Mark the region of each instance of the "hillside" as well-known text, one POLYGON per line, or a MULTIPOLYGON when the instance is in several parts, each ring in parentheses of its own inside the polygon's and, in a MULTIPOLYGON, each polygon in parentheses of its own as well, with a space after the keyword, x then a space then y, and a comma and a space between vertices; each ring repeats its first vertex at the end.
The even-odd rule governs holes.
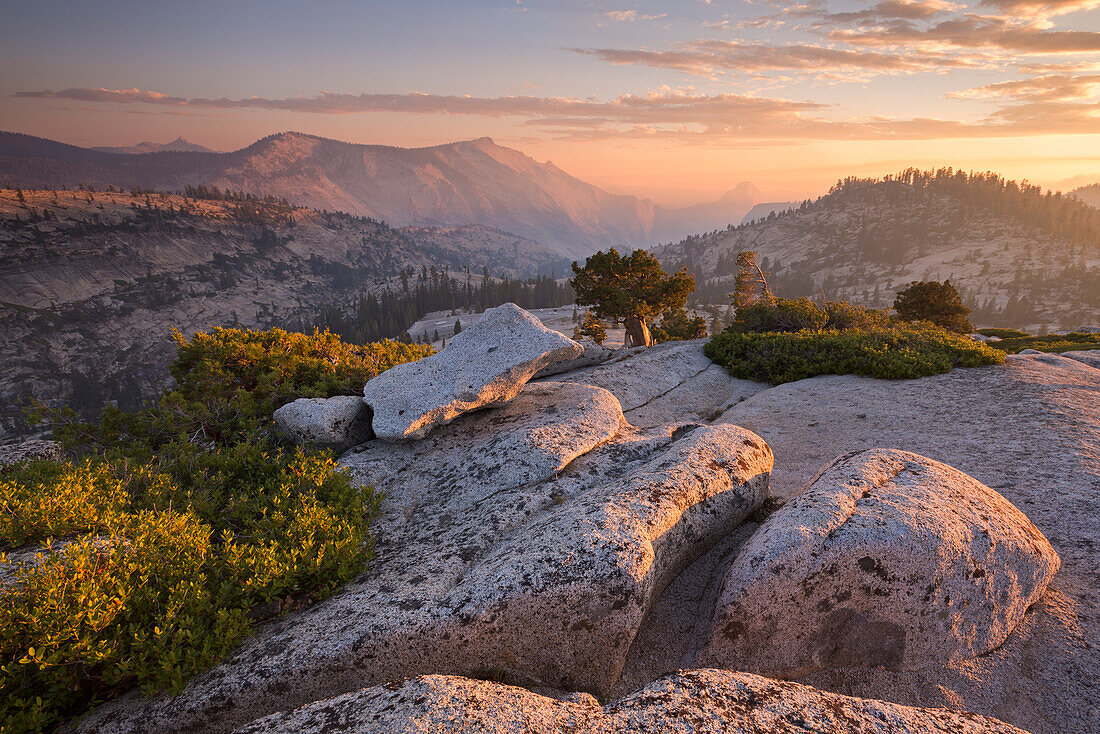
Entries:
POLYGON ((575 258, 607 246, 642 246, 738 220, 753 204, 753 191, 740 187, 726 198, 695 211, 672 212, 636 196, 612 194, 565 173, 550 162, 542 163, 486 138, 415 149, 346 143, 298 133, 283 133, 266 137, 243 149, 229 153, 177 152, 129 155, 86 149, 15 133, 0 133, 0 184, 30 188, 74 188, 80 185, 182 191, 186 185, 205 185, 285 199, 298 205, 371 217, 395 226, 445 226, 480 225, 495 228, 553 246, 562 258, 575 258))
POLYGON ((896 291, 913 280, 951 279, 972 309, 975 323, 1039 330, 1069 328, 1095 323, 1100 313, 1100 213, 1071 198, 1006 181, 991 174, 965 174, 946 170, 933 173, 910 171, 882 180, 848 179, 839 183, 828 195, 788 212, 772 214, 760 221, 687 239, 655 249, 667 269, 684 265, 698 277, 698 296, 705 302, 726 303, 732 287, 738 251, 756 250, 777 293, 785 296, 824 295, 873 306, 890 306, 896 291))
POLYGON ((1069 194, 1094 207, 1100 208, 1100 183, 1076 188, 1069 194))
POLYGON ((441 278, 449 271, 492 269, 493 275, 525 276, 555 265, 556 255, 530 241, 493 230, 475 228, 452 232, 395 230, 375 220, 306 209, 271 200, 211 199, 117 192, 0 190, 0 341, 9 346, 0 355, 0 440, 25 430, 18 417, 26 397, 70 405, 90 415, 108 400, 135 406, 168 377, 164 367, 173 347, 168 337, 174 327, 185 333, 211 326, 281 327, 317 323, 329 308, 347 304, 364 292, 401 288, 398 274, 415 270, 441 278))

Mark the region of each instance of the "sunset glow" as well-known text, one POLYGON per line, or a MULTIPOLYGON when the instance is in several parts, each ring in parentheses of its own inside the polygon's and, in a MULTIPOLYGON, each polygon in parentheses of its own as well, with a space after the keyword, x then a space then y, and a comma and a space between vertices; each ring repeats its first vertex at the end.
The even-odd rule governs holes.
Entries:
POLYGON ((19 7, 2 26, 0 129, 29 133, 83 146, 126 145, 181 136, 215 150, 234 150, 272 132, 295 130, 353 142, 419 147, 486 135, 608 189, 644 195, 671 206, 705 200, 747 179, 771 199, 816 196, 842 175, 880 175, 909 165, 982 168, 1060 188, 1100 173, 1100 3, 1096 0, 988 0, 966 4, 935 0, 782 3, 744 2, 631 3, 498 1, 452 3, 248 3, 214 11, 204 3, 100 3, 19 7))

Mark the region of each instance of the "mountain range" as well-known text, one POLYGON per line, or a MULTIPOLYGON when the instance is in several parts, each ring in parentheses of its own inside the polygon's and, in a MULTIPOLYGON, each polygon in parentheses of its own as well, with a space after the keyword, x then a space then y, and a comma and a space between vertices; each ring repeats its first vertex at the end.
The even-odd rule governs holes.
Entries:
POLYGON ((215 186, 220 189, 275 196, 301 206, 371 217, 395 226, 488 226, 548 245, 565 258, 581 257, 608 246, 627 248, 641 247, 738 222, 761 197, 752 183, 743 183, 712 203, 668 210, 645 198, 608 192, 566 173, 550 162, 541 163, 522 153, 484 138, 422 148, 352 144, 289 131, 267 137, 241 150, 224 153, 160 149, 151 153, 81 148, 17 133, 0 133, 0 184, 29 188, 96 187, 115 186, 179 192, 186 186, 215 186))
MULTIPOLYGON (((235 197, 209 198, 127 192, 0 189, 0 344, 0 440, 32 432, 20 416, 27 399, 76 408, 89 418, 108 402, 133 408, 167 381, 166 366, 173 351, 172 328, 187 334, 214 326, 311 329, 327 313, 347 311, 362 298, 384 294, 410 295, 409 281, 455 281, 454 288, 479 287, 487 274, 515 279, 566 267, 557 253, 536 242, 480 225, 394 229, 373 219, 297 207, 278 201, 235 197)), ((400 315, 383 336, 395 336, 420 314, 400 315)))

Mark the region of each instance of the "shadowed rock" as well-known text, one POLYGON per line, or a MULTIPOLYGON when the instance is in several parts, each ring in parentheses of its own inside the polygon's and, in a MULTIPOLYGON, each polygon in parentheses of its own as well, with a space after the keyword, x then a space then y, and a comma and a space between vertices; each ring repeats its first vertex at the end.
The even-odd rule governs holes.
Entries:
POLYGON ((589 339, 583 339, 577 342, 582 347, 583 352, 580 356, 567 361, 550 363, 538 371, 533 379, 539 379, 571 372, 584 368, 602 364, 615 356, 619 352, 623 350, 597 344, 589 339))
POLYGON ((0 469, 24 461, 47 460, 60 461, 64 459, 64 452, 60 444, 51 440, 31 439, 13 445, 0 446, 0 469))
POLYGON ((609 390, 619 398, 625 415, 633 425, 647 427, 680 421, 710 421, 738 402, 767 389, 766 384, 731 377, 726 369, 712 362, 702 351, 706 340, 668 342, 642 349, 616 350, 617 355, 608 362, 561 376, 560 381, 594 385, 609 390))
POLYGON ((798 497, 772 515, 742 548, 725 575, 710 639, 697 662, 785 677, 799 677, 816 670, 833 667, 877 667, 900 670, 972 658, 1000 646, 1043 592, 1059 567, 1058 556, 1035 526, 1002 496, 954 468, 905 451, 874 449, 842 456, 824 469, 798 497))
POLYGON ((1094 368, 1100 369, 1100 349, 1094 349, 1092 350, 1081 350, 1065 352, 1061 353, 1060 357, 1076 360, 1094 368))
POLYGON ((588 695, 576 694, 558 700, 522 688, 452 676, 430 675, 400 681, 313 703, 300 709, 266 717, 238 730, 235 734, 320 734, 337 731, 353 734, 397 733, 543 734, 665 732, 671 734, 751 734, 859 732, 865 734, 1027 734, 993 718, 944 710, 915 708, 827 693, 807 686, 728 671, 702 669, 675 673, 660 679, 604 708, 588 695))
POLYGON ((583 347, 559 333, 546 328, 541 322, 514 304, 508 303, 486 311, 478 322, 454 337, 445 349, 430 357, 393 367, 369 381, 364 388, 365 401, 373 410, 373 430, 378 438, 389 440, 421 438, 436 426, 447 424, 464 413, 504 403, 515 397, 536 372, 550 363, 572 359, 583 354, 583 347))
POLYGON ((360 396, 336 396, 329 398, 300 398, 276 410, 273 415, 277 431, 283 437, 295 443, 328 448, 340 452, 371 439, 373 435, 371 428, 371 410, 360 396))

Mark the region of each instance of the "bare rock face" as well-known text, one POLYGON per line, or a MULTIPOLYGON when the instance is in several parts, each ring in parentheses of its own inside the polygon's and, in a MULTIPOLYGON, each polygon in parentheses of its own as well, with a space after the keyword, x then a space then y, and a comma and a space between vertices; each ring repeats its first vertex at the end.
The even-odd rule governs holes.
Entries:
POLYGON ((652 347, 621 350, 611 361, 562 376, 561 381, 594 385, 609 390, 619 398, 625 415, 632 425, 650 427, 678 420, 710 421, 732 406, 752 395, 767 389, 766 384, 731 377, 726 369, 712 362, 703 352, 706 339, 662 343, 652 347))
POLYGON ((60 444, 54 441, 38 439, 31 439, 16 444, 0 446, 0 469, 24 461, 45 460, 52 460, 59 461, 64 459, 64 453, 60 444))
POLYGON ((329 398, 300 398, 276 410, 273 415, 278 433, 283 437, 295 443, 328 448, 340 452, 371 439, 373 435, 371 428, 371 410, 360 396, 336 396, 329 398))
POLYGON ((583 353, 575 358, 567 361, 550 363, 538 371, 532 379, 538 379, 572 372, 584 368, 601 364, 609 360, 622 350, 598 344, 586 338, 576 342, 583 348, 583 353))
POLYGON ((368 442, 340 458, 359 483, 372 484, 384 494, 382 515, 373 528, 378 550, 367 572, 324 602, 261 630, 221 664, 194 679, 179 697, 129 698, 99 709, 82 723, 82 730, 117 733, 147 731, 225 732, 263 715, 405 676, 432 673, 467 675, 494 669, 528 684, 602 693, 610 689, 622 669, 637 630, 669 581, 764 502, 773 454, 762 440, 740 427, 688 424, 641 432, 625 422, 617 399, 604 389, 585 385, 535 382, 502 408, 468 415, 416 442, 368 442))
POLYGON ((1044 595, 1000 648, 980 657, 916 671, 893 671, 882 668, 835 668, 812 674, 799 681, 838 693, 917 706, 949 707, 994 716, 1037 734, 1100 731, 1100 647, 1091 642, 1100 638, 1100 532, 1096 518, 1100 517, 1100 371, 1063 354, 1009 355, 1004 365, 965 369, 914 380, 881 380, 852 376, 822 376, 770 388, 734 406, 720 419, 744 427, 763 437, 776 453, 776 465, 770 479, 770 493, 791 499, 835 456, 876 446, 889 446, 917 453, 954 466, 991 488, 1022 510, 1049 540, 1061 559, 1061 567, 1044 595))
POLYGON ((363 389, 366 402, 373 410, 373 430, 378 438, 389 440, 421 438, 436 426, 447 424, 462 414, 507 402, 517 395, 536 372, 552 362, 568 360, 581 356, 584 350, 579 344, 543 326, 541 322, 514 304, 508 303, 486 311, 478 322, 453 338, 446 348, 434 355, 414 362, 398 365, 370 380, 363 389))
POLYGON ((522 688, 452 676, 431 675, 407 679, 310 704, 297 710, 265 717, 237 730, 236 734, 319 734, 336 731, 352 734, 399 733, 543 734, 664 732, 670 734, 747 734, 859 732, 865 734, 1026 734, 1019 729, 988 717, 939 709, 914 708, 827 693, 807 686, 722 670, 702 669, 675 673, 660 679, 604 708, 586 695, 569 701, 546 697, 522 688))
POLYGON ((972 658, 1000 646, 1046 589, 1061 562, 1039 529, 1003 497, 962 472, 914 453, 874 448, 837 458, 795 499, 771 516, 744 546, 727 571, 715 613, 713 631, 698 663, 796 678, 824 668, 880 666, 892 670, 908 670, 972 658))
POLYGON ((1081 350, 1065 352, 1061 353, 1060 357, 1072 359, 1080 362, 1094 368, 1100 369, 1100 349, 1095 349, 1091 350, 1081 350))

